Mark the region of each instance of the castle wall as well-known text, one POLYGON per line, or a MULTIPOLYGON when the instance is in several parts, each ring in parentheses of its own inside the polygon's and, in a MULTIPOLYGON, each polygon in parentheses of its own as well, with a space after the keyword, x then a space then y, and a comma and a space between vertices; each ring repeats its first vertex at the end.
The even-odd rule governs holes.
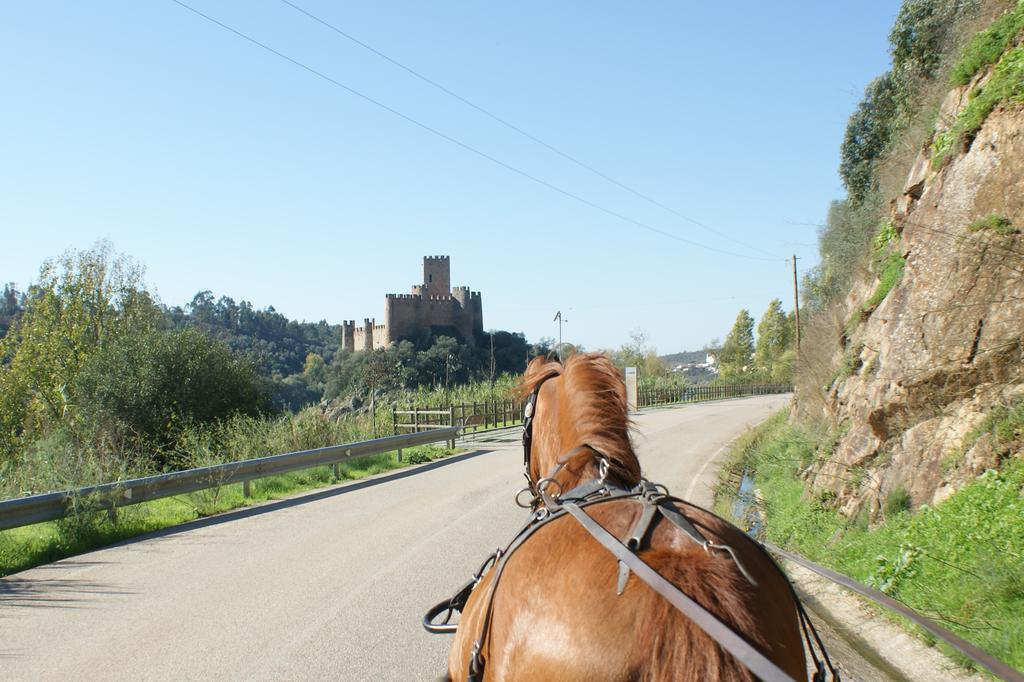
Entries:
POLYGON ((342 327, 342 350, 368 350, 386 347, 402 339, 415 339, 433 327, 452 327, 467 341, 472 343, 475 337, 483 333, 481 293, 472 291, 467 287, 450 288, 450 260, 448 256, 424 257, 424 284, 411 287, 413 294, 386 294, 385 299, 384 323, 379 325, 367 317, 358 329, 353 321, 344 321, 342 327))

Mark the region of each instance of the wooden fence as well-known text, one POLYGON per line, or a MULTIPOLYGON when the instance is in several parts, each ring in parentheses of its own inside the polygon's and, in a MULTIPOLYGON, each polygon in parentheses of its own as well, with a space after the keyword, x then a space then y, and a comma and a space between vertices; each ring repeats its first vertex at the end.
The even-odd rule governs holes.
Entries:
POLYGON ((453 426, 458 426, 463 434, 520 425, 522 421, 523 401, 517 400, 495 400, 434 407, 410 407, 400 410, 396 405, 392 409, 393 434, 417 432, 453 426))

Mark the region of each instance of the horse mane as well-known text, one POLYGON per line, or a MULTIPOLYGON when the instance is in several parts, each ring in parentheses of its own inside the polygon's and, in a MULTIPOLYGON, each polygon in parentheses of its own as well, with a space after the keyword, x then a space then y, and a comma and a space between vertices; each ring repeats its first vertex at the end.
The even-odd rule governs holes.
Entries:
POLYGON ((587 444, 606 455, 611 466, 611 473, 624 484, 630 487, 640 483, 641 469, 628 433, 633 421, 629 418, 625 386, 618 370, 606 355, 599 353, 579 353, 571 356, 563 364, 540 356, 531 361, 523 377, 521 392, 526 395, 532 392, 545 381, 557 377, 562 378, 557 388, 560 392, 558 423, 563 444, 567 449, 587 444))

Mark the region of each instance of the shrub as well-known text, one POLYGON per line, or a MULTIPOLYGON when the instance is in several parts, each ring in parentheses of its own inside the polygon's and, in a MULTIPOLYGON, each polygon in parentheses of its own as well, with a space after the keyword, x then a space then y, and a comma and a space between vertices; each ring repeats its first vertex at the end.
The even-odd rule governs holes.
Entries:
POLYGON ((889 492, 884 503, 883 510, 886 517, 892 516, 901 512, 910 511, 912 504, 912 499, 910 494, 904 487, 899 487, 889 492))
POLYGON ((971 39, 951 72, 950 80, 953 85, 960 86, 966 85, 981 69, 997 62, 1015 38, 1024 28, 1024 2, 1019 2, 1017 7, 995 20, 990 27, 978 33, 971 39))
POLYGON ((1019 231, 1008 218, 992 213, 971 223, 968 227, 969 232, 976 232, 984 230, 990 230, 1000 235, 1006 236, 1018 233, 1019 231))
MULTIPOLYGON (((153 332, 130 335, 104 347, 83 370, 78 385, 87 414, 99 421, 112 419, 127 431, 138 436, 145 444, 162 450, 173 447, 182 428, 192 423, 207 424, 236 414, 257 415, 266 407, 266 399, 252 366, 235 358, 225 344, 195 329, 173 332, 153 332)), ((166 464, 166 459, 161 455, 157 464, 166 464)))

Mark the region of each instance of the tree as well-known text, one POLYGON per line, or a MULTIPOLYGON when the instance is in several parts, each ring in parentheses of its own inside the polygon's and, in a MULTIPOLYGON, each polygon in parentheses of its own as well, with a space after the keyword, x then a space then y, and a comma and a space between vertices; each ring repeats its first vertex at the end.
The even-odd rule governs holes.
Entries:
POLYGON ((326 378, 326 364, 324 358, 320 355, 316 353, 309 353, 306 357, 303 372, 306 379, 307 383, 314 385, 322 384, 326 378))
POLYGON ((720 353, 720 363, 723 378, 731 378, 744 375, 750 371, 753 365, 752 358, 754 351, 753 329, 754 321, 747 310, 743 309, 738 314, 734 324, 723 344, 720 353))
POLYGON ((757 338, 754 362, 755 366, 767 377, 774 380, 786 374, 775 366, 782 360, 783 356, 792 344, 793 334, 793 329, 779 299, 773 299, 769 304, 768 308, 762 316, 757 328, 757 338))
POLYGON ((639 378, 641 384, 652 379, 665 376, 668 372, 668 368, 665 364, 657 355, 656 349, 650 344, 646 333, 640 330, 634 330, 630 335, 630 340, 621 346, 618 351, 613 352, 613 360, 619 368, 623 368, 631 366, 638 368, 639 378))
POLYGON ((73 414, 76 407, 75 382, 85 363, 102 347, 127 334, 153 329, 159 321, 159 310, 143 287, 141 267, 125 256, 115 255, 109 243, 101 242, 88 251, 68 251, 58 259, 46 261, 41 268, 38 282, 31 287, 23 311, 0 342, 0 459, 12 455, 20 446, 41 436, 73 414))

